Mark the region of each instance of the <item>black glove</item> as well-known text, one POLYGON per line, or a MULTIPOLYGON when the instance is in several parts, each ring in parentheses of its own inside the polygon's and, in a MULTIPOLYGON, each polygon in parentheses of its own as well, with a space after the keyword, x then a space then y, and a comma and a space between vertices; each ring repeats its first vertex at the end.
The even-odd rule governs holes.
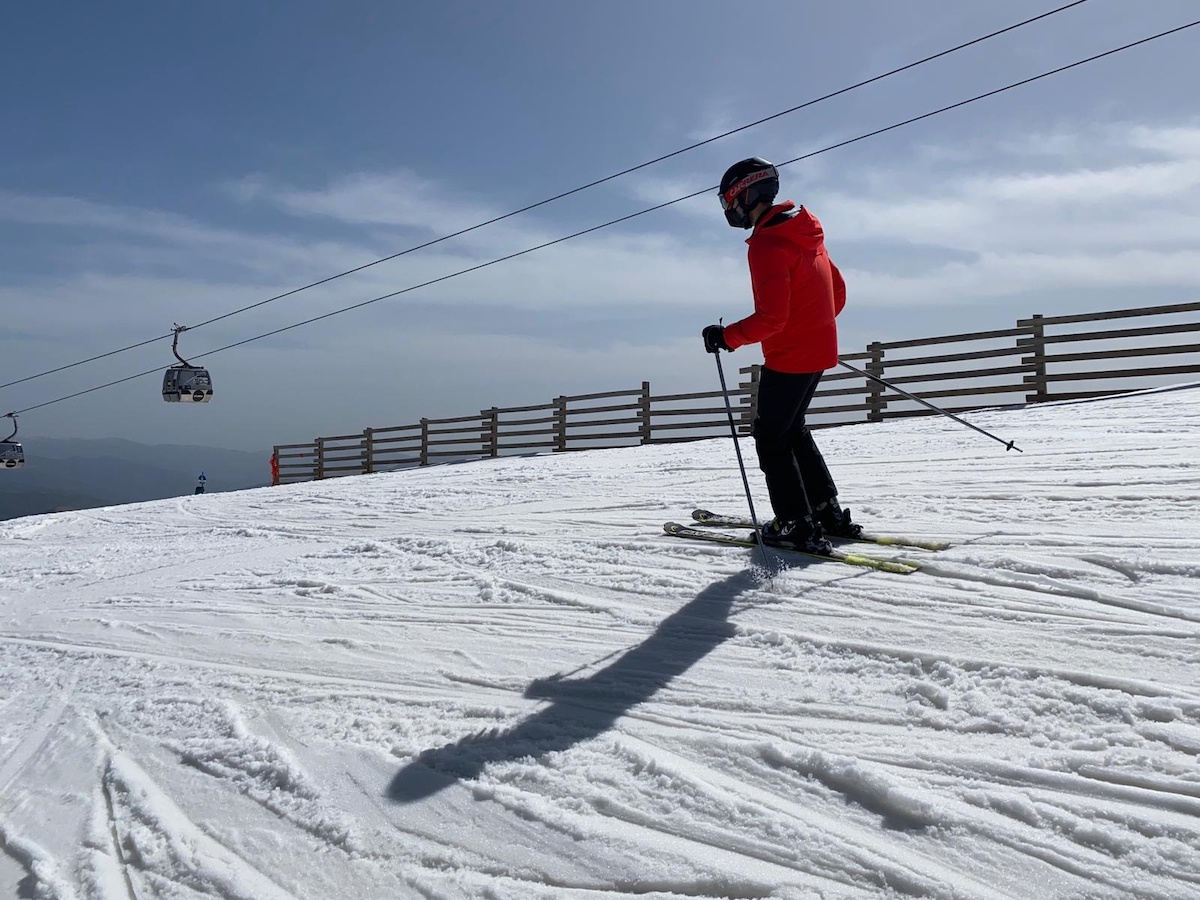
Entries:
POLYGON ((703 329, 702 334, 706 351, 710 353, 716 353, 721 350, 731 352, 731 348, 727 344, 724 338, 724 328, 722 325, 714 324, 708 326, 703 329))

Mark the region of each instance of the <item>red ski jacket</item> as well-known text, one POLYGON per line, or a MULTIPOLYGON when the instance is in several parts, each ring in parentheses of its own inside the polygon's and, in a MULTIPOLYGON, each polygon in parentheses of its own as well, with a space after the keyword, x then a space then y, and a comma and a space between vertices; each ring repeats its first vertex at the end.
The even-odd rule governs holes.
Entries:
POLYGON ((755 311, 749 316, 724 328, 724 340, 731 349, 761 341, 766 368, 785 373, 814 373, 834 367, 839 362, 835 318, 846 305, 845 281, 825 249, 822 225, 811 213, 789 201, 773 207, 761 216, 747 242, 755 311))

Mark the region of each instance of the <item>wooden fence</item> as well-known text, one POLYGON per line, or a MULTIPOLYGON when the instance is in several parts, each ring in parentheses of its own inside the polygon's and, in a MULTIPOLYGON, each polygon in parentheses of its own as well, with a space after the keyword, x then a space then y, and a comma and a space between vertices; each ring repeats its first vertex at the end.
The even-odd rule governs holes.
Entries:
MULTIPOLYGON (((865 352, 842 354, 842 360, 956 413, 986 407, 1104 396, 1200 375, 1200 343, 1187 341, 1200 330, 1200 303, 1179 304, 1061 316, 1034 315, 1006 329, 891 342, 872 342, 865 352), (1114 327, 1112 322, 1139 319, 1137 327, 1114 327), (1129 367, 1125 362, 1152 358, 1154 364, 1129 367)), ((644 381, 638 389, 559 397, 542 405, 483 409, 476 415, 422 420, 414 424, 366 429, 358 433, 317 438, 313 443, 274 446, 279 482, 293 482, 508 455, 582 450, 701 439, 730 434, 725 402, 721 391, 655 395, 644 381)), ((826 373, 809 412, 809 424, 816 427, 930 414, 930 410, 856 373, 840 368, 826 373)), ((748 433, 755 414, 759 366, 739 369, 743 379, 729 391, 740 433, 748 433)))

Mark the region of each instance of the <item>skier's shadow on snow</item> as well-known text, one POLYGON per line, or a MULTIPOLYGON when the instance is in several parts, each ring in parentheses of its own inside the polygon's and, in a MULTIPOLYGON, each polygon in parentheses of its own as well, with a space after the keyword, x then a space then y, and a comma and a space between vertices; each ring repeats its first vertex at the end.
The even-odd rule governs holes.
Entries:
POLYGON ((476 778, 489 763, 539 756, 574 746, 608 731, 618 718, 652 697, 736 632, 728 619, 737 597, 759 583, 748 570, 709 586, 675 613, 668 616, 648 639, 586 678, 570 679, 553 676, 531 682, 524 696, 553 701, 515 727, 468 736, 454 743, 425 751, 395 774, 387 790, 388 798, 405 803, 426 798, 461 780, 476 778))

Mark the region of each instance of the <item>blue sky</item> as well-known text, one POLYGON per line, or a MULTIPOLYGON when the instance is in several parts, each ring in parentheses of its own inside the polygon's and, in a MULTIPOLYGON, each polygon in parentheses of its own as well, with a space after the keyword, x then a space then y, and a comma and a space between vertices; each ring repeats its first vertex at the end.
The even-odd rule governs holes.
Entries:
MULTIPOLYGON (((689 2, 325 3, 277 2, 7 4, 0 16, 0 307, 0 383, 198 322, 490 218, 1052 8, 1052 3, 962 4, 865 0, 835 4, 689 2)), ((807 205, 826 223, 830 251, 848 276, 851 301, 841 321, 842 345, 1010 325, 1017 317, 1195 299, 1200 280, 1200 109, 1200 27, 987 101, 783 169, 783 194, 807 205)), ((113 436, 253 449, 330 434, 652 382, 664 390, 712 390, 715 376, 697 337, 704 324, 750 311, 742 233, 726 227, 714 197, 705 196, 559 246, 210 358, 218 399, 199 410, 161 403, 153 376, 22 415, 22 436, 113 436)), ((715 184, 729 163, 752 154, 780 161, 1198 18, 1190 0, 1092 0, 1044 22, 521 216, 183 336, 187 356, 422 282, 715 184)), ((0 391, 0 408, 19 409, 174 361, 166 342, 0 391)), ((730 358, 740 366, 761 360, 750 347, 730 358)))

